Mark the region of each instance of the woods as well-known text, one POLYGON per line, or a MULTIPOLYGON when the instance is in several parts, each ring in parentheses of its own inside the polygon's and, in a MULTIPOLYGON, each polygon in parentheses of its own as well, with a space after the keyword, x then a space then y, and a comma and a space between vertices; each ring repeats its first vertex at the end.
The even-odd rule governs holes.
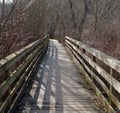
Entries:
MULTIPOLYGON (((29 80, 31 79, 30 77, 33 73, 36 74, 35 72, 38 65, 36 64, 42 62, 42 56, 46 58, 46 61, 37 69, 41 68, 39 73, 40 77, 42 73, 41 69, 46 67, 45 74, 50 68, 51 76, 55 75, 59 72, 58 76, 62 74, 63 70, 65 68, 71 71, 72 67, 68 69, 69 63, 64 67, 64 63, 60 65, 61 59, 68 61, 69 54, 66 58, 62 54, 67 51, 61 49, 61 45, 64 49, 64 46, 70 50, 72 54, 87 73, 89 75, 84 77, 86 78, 90 77, 89 81, 93 83, 93 90, 97 85, 98 91, 96 93, 100 99, 104 101, 104 106, 109 107, 113 106, 113 109, 108 109, 108 113, 114 113, 114 111, 118 111, 120 108, 120 100, 119 96, 120 90, 119 86, 120 76, 119 70, 120 58, 120 0, 0 0, 0 71, 0 109, 0 113, 6 112, 10 109, 12 104, 14 108, 13 103, 17 101, 17 99, 29 80), (56 74, 53 66, 52 68, 54 62, 56 62, 55 67, 57 67, 56 74), (51 64, 47 64, 47 59, 50 59, 51 64), (62 70, 58 67, 62 65, 62 70), (48 39, 56 39, 53 41, 48 39), (59 42, 55 40, 59 40, 60 44, 59 42)), ((57 104, 56 91, 53 97, 55 97, 57 104)), ((49 88, 44 89, 45 91, 49 90, 53 91, 49 88)), ((62 79, 60 78, 59 83, 60 81, 62 86, 62 79)), ((59 85, 57 80, 55 86, 59 85)), ((65 75, 69 74, 66 71, 65 75)), ((74 83, 78 83, 75 80, 74 83)), ((45 82, 50 86, 49 83, 45 82)), ((56 90, 61 88, 56 88, 56 90)), ((55 105, 55 109, 57 108, 55 105)), ((46 74, 49 75, 49 73, 46 74)))
POLYGON ((36 5, 38 3, 34 2, 36 1, 16 0, 12 2, 7 1, 3 0, 3 2, 1 2, 1 15, 0 30, 0 50, 1 48, 0 54, 0 58, 3 58, 14 51, 19 49, 32 42, 41 37, 41 35, 46 35, 42 32, 44 32, 43 27, 41 31, 39 31, 39 30, 42 18, 41 16, 43 16, 38 12, 41 12, 42 8, 38 6, 37 8, 36 5), (39 16, 38 14, 39 13, 39 16))
POLYGON ((118 52, 120 49, 119 43, 120 41, 119 37, 120 19, 120 13, 119 9, 120 5, 120 1, 118 0, 59 0, 61 1, 55 0, 12 0, 14 1, 6 0, 1 0, 0 7, 0 58, 2 58, 6 56, 14 51, 19 49, 22 47, 46 34, 49 34, 51 38, 61 37, 62 40, 66 34, 67 35, 76 38, 76 39, 86 43, 110 55, 119 59, 120 57, 120 53, 118 52), (114 48, 114 53, 109 50, 113 50, 114 48))

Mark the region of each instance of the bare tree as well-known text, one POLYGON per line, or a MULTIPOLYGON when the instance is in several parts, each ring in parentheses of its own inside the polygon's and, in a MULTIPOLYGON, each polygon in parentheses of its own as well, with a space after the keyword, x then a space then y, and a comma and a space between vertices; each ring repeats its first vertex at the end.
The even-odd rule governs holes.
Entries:
POLYGON ((83 0, 83 5, 84 3, 83 7, 83 11, 82 15, 78 28, 78 36, 76 36, 80 38, 78 39, 80 39, 82 35, 82 31, 83 31, 86 19, 88 11, 88 7, 87 0, 83 0))
POLYGON ((69 5, 71 14, 71 18, 73 23, 73 29, 76 29, 77 26, 75 20, 75 15, 73 9, 74 11, 73 7, 73 3, 72 0, 67 0, 69 1, 69 5))
MULTIPOLYGON (((107 39, 104 37, 110 37, 113 35, 107 31, 107 27, 110 27, 114 37, 116 32, 118 33, 117 28, 115 25, 115 23, 118 27, 120 20, 119 11, 120 1, 118 0, 64 0, 59 0, 61 1, 55 0, 15 0, 11 3, 8 4, 3 0, 0 5, 0 11, 1 9, 0 18, 0 46, 1 50, 5 50, 0 52, 4 54, 5 55, 0 55, 5 56, 17 49, 24 46, 29 43, 48 33, 49 33, 51 38, 57 37, 56 36, 60 37, 64 37, 63 34, 65 35, 69 35, 78 39, 79 40, 92 43, 95 46, 100 39, 107 39), (108 32, 108 33, 105 34, 105 32, 108 32)), ((115 36, 118 37, 118 35, 115 36)))

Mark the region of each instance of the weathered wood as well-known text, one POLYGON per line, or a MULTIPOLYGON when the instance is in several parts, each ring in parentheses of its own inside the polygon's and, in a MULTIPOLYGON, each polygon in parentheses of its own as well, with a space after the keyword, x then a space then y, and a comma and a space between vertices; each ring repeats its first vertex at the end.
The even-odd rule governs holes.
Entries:
POLYGON ((13 65, 20 59, 26 55, 28 52, 29 54, 29 51, 33 50, 41 43, 45 40, 47 36, 45 36, 45 37, 30 44, 22 49, 19 50, 13 53, 1 60, 0 61, 0 76, 3 72, 4 74, 4 71, 11 67, 13 65))
MULTIPOLYGON (((0 91, 0 98, 3 96, 8 89, 13 83, 21 72, 25 69, 28 64, 29 64, 36 54, 37 52, 38 54, 39 50, 35 50, 34 52, 30 54, 22 64, 9 76, 11 77, 7 77, 9 78, 5 81, 4 82, 1 86, 0 91)), ((42 46, 41 47, 42 49, 42 46)))
MULTIPOLYGON (((19 98, 20 97, 23 90, 24 90, 27 83, 33 71, 33 70, 38 62, 41 58, 45 52, 46 50, 46 48, 44 48, 44 50, 43 48, 41 52, 38 53, 40 54, 38 54, 36 59, 34 58, 30 65, 29 65, 27 69, 26 69, 24 74, 28 75, 27 76, 25 80, 26 82, 25 81, 21 88, 18 94, 12 103, 12 105, 11 105, 9 110, 8 113, 13 113, 19 98), (28 72, 29 72, 29 73, 28 74, 28 72)), ((48 42, 46 42, 44 46, 47 47, 48 42)))
MULTIPOLYGON (((27 81, 28 79, 29 78, 25 76, 30 72, 28 71, 33 71, 31 70, 30 70, 32 66, 38 57, 40 57, 41 50, 35 57, 34 59, 28 67, 24 73, 21 77, 19 81, 17 83, 13 90, 12 89, 11 93, 4 102, 1 108, 0 109, 0 113, 4 112, 4 111, 6 108, 8 104, 11 100, 17 90, 21 85, 21 84, 23 81, 23 80, 27 81)), ((41 56, 42 56, 42 55, 41 54, 41 56)), ((24 83, 25 83, 25 82, 24 81, 24 83)))
MULTIPOLYGON (((78 58, 76 59, 80 59, 79 60, 87 71, 94 77, 97 82, 101 85, 104 90, 104 91, 110 98, 113 103, 120 109, 120 102, 118 100, 107 87, 103 81, 95 74, 93 72, 84 62, 76 53, 77 52, 73 51, 74 55, 78 58)), ((68 44, 67 47, 69 46, 70 47, 68 44)), ((69 49, 70 49, 70 48, 69 47, 69 49)))
MULTIPOLYGON (((85 77, 87 81, 88 83, 89 81, 89 83, 92 87, 96 93, 96 94, 102 102, 107 109, 108 111, 108 113, 117 113, 115 111, 110 105, 106 99, 102 94, 98 88, 96 86, 92 80, 89 76, 85 71, 82 65, 81 67, 80 65, 80 69, 82 67, 83 70, 85 75, 87 76, 85 77)), ((84 65, 85 68, 90 70, 90 72, 89 70, 90 74, 92 71, 91 71, 82 60, 81 58, 80 60, 80 57, 75 53, 77 52, 73 51, 73 50, 68 44, 67 46, 70 50, 71 48, 70 52, 71 50, 73 55, 74 53, 75 59, 77 57, 78 58, 77 61, 79 58, 79 60, 82 64, 83 65, 84 65), (88 68, 86 68, 86 67, 87 67, 88 68)), ((94 73, 95 77, 99 78, 95 75, 94 73)), ((119 103, 117 100, 118 103, 117 103, 119 106, 119 103)), ((108 91, 108 90, 106 87, 107 91, 108 91)), ((116 99, 115 97, 114 99, 116 99)))
MULTIPOLYGON (((89 82, 95 91, 96 93, 108 110, 109 113, 115 113, 115 110, 116 108, 113 109, 114 105, 113 107, 111 104, 112 101, 117 108, 118 109, 120 109, 120 102, 117 98, 112 92, 112 88, 114 88, 120 95, 120 82, 115 79, 112 75, 112 71, 111 70, 110 74, 107 72, 89 57, 85 54, 86 53, 82 51, 78 48, 81 48, 88 52, 95 58, 97 58, 102 61, 106 64, 110 66, 111 68, 110 70, 115 69, 118 73, 120 68, 118 69, 120 61, 117 60, 95 49, 74 39, 67 37, 65 37, 65 44, 67 47, 75 57, 75 59, 79 61, 83 66, 86 70, 90 73, 92 77, 90 78, 88 74, 87 77, 85 77, 89 82), (101 93, 98 87, 97 89, 97 85, 93 82, 93 77, 96 80, 103 89, 106 94, 107 94, 110 99, 109 100, 104 97, 102 93, 102 91, 101 93), (108 88, 104 82, 93 72, 93 69, 95 69, 101 76, 102 77, 110 84, 110 88, 108 90, 108 88), (84 60, 88 62, 92 67, 90 68, 88 67, 84 61, 84 60), (110 61, 109 63, 107 62, 110 61), (116 63, 111 63, 114 62, 116 63)), ((87 74, 86 72, 85 74, 87 74)))
POLYGON ((29 81, 28 87, 26 87, 25 92, 26 95, 23 95, 20 101, 17 105, 17 107, 14 113, 20 112, 23 113, 27 112, 28 113, 80 113, 78 112, 85 113, 98 113, 99 111, 98 107, 95 105, 94 94, 91 94, 91 90, 86 89, 88 88, 87 84, 85 84, 83 76, 73 63, 71 58, 65 50, 65 48, 56 40, 50 40, 50 45, 46 54, 42 62, 37 65, 37 69, 33 75, 32 80, 33 82, 29 81))
MULTIPOLYGON (((111 86, 115 88, 116 91, 120 93, 120 82, 119 82, 115 79, 112 77, 111 76, 110 74, 109 74, 97 64, 90 59, 87 55, 83 54, 82 53, 82 52, 75 47, 72 43, 70 44, 70 41, 69 43, 73 48, 76 52, 80 54, 83 58, 85 58, 86 61, 99 73, 111 86)), ((67 43, 68 43, 68 42, 67 41, 67 43)))
MULTIPOLYGON (((23 57, 27 55, 26 59, 23 60, 25 61, 21 64, 20 65, 15 71, 13 71, 6 81, 3 82, 0 88, 0 100, 3 97, 6 92, 11 86, 17 78, 19 79, 15 86, 12 88, 11 89, 10 93, 6 99, 4 99, 4 100, 0 106, 0 113, 4 113, 6 110, 7 109, 8 111, 8 106, 11 101, 15 101, 13 99, 13 97, 18 89, 18 88, 22 88, 26 82, 29 78, 30 72, 32 71, 33 67, 33 66, 37 60, 38 59, 42 56, 43 56, 44 53, 48 45, 48 37, 45 37, 40 40, 36 41, 31 44, 20 50, 19 50, 13 54, 10 55, 4 59, 0 61, 0 69, 1 73, 0 74, 1 74, 7 69, 8 69, 23 57), (22 75, 18 77, 18 75, 22 72, 22 75), (15 56, 15 53, 19 53, 17 54, 15 56), (24 72, 21 71, 25 70, 24 72), (20 83, 24 82, 23 83, 23 84, 20 83), (31 52, 33 53, 30 53, 31 52)), ((17 95, 16 96, 17 98, 17 95)))
POLYGON ((95 49, 92 47, 90 47, 90 46, 76 40, 66 36, 65 39, 70 41, 74 43, 80 47, 83 48, 91 54, 98 58, 98 59, 102 61, 107 65, 108 65, 115 70, 120 73, 120 61, 115 59, 114 58, 109 56, 104 53, 100 52, 100 51, 95 49))

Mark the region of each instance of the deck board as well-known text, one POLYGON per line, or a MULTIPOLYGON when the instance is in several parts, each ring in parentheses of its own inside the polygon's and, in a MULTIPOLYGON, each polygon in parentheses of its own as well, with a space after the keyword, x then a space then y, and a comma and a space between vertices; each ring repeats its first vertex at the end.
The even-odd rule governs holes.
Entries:
POLYGON ((96 105, 95 102, 95 96, 84 81, 83 75, 81 73, 78 69, 73 62, 71 58, 68 54, 66 50, 58 41, 54 40, 50 40, 50 42, 47 53, 46 54, 41 63, 38 63, 35 70, 34 70, 32 78, 29 83, 24 92, 24 94, 21 99, 16 108, 15 113, 102 113, 96 105))

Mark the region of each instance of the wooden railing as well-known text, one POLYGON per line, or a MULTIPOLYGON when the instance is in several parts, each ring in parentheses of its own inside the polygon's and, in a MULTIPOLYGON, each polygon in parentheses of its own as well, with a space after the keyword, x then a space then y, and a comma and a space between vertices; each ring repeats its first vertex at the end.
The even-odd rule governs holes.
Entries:
POLYGON ((115 113, 119 111, 120 113, 120 61, 117 60, 95 49, 81 42, 66 36, 65 39, 65 44, 68 49, 72 54, 74 57, 74 58, 80 65, 83 69, 84 71, 86 80, 91 86, 96 93, 96 94, 101 101, 102 103, 106 108, 108 113, 115 113))
POLYGON ((41 39, 36 41, 25 47, 24 48, 17 51, 13 53, 5 58, 1 60, 0 61, 0 96, 0 113, 5 113, 10 112, 19 96, 21 91, 22 91, 31 74, 32 70, 35 66, 38 61, 44 54, 47 48, 48 44, 49 41, 48 36, 46 36, 42 38, 41 39))

